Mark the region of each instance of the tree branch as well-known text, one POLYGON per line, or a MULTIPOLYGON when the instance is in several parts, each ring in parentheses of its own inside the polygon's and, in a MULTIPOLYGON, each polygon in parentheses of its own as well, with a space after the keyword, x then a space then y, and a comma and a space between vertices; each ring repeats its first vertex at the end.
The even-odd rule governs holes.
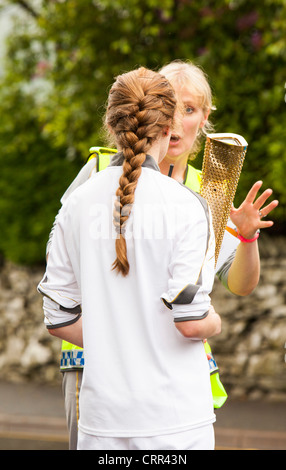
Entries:
POLYGON ((18 0, 13 3, 15 3, 22 7, 24 9, 35 18, 38 18, 39 16, 39 15, 34 9, 27 1, 23 0, 18 0))

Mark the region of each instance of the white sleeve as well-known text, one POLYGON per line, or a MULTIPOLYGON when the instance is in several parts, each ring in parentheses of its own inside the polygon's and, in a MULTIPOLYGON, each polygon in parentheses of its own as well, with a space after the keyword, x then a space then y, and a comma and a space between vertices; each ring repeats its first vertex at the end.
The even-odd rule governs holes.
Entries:
POLYGON ((240 242, 236 235, 235 225, 234 225, 229 218, 223 239, 217 262, 216 267, 216 274, 218 278, 227 290, 228 288, 228 276, 230 268, 234 260, 236 253, 237 248, 240 242))
POLYGON ((236 251, 238 244, 239 246, 240 240, 232 233, 236 233, 234 224, 232 223, 230 219, 229 219, 227 223, 227 225, 222 242, 221 248, 219 254, 216 266, 216 274, 229 258, 233 256, 233 255, 236 251))
POLYGON ((74 271, 73 265, 70 258, 68 247, 69 242, 64 233, 69 233, 69 228, 66 223, 66 208, 64 205, 58 216, 58 221, 54 231, 52 247, 50 251, 45 274, 38 286, 38 291, 44 296, 43 305, 46 328, 52 328, 64 326, 72 323, 78 320, 81 314, 81 293, 74 271))
POLYGON ((96 172, 97 163, 97 159, 98 158, 94 157, 85 164, 80 171, 76 177, 67 189, 61 199, 61 203, 63 204, 74 190, 80 186, 85 182, 96 172))
POLYGON ((46 247, 46 256, 48 255, 51 249, 51 247, 53 236, 57 222, 58 214, 57 214, 53 223, 53 225, 51 231, 50 230, 48 241, 46 247))
POLYGON ((180 237, 176 242, 173 258, 169 267, 170 273, 167 292, 163 293, 161 297, 166 306, 171 309, 175 322, 202 319, 206 317, 208 313, 210 305, 210 299, 209 295, 212 289, 214 280, 215 242, 210 211, 205 201, 200 198, 200 202, 197 205, 197 210, 186 213, 185 217, 184 229, 180 237))

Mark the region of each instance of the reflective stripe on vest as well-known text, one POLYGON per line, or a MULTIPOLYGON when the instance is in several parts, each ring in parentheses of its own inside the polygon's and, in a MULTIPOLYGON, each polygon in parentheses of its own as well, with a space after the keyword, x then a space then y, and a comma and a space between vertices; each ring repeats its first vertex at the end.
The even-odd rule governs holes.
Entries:
POLYGON ((82 369, 84 366, 84 361, 83 348, 81 348, 73 344, 63 340, 62 343, 61 353, 60 366, 60 370, 62 371, 78 369, 82 369))
POLYGON ((62 371, 74 369, 82 369, 84 366, 84 356, 83 349, 78 349, 74 348, 74 345, 70 345, 73 347, 69 350, 62 350, 61 354, 60 369, 62 371))

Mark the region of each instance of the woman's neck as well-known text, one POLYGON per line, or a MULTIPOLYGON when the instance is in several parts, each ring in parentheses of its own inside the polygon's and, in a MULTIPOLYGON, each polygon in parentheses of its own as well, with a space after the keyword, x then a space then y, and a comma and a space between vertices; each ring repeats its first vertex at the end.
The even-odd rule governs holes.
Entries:
POLYGON ((173 165, 172 176, 174 179, 181 183, 184 181, 187 164, 187 158, 178 158, 175 160, 171 158, 168 158, 168 154, 164 159, 164 160, 160 162, 159 166, 162 174, 167 175, 169 174, 170 169, 170 165, 173 165))

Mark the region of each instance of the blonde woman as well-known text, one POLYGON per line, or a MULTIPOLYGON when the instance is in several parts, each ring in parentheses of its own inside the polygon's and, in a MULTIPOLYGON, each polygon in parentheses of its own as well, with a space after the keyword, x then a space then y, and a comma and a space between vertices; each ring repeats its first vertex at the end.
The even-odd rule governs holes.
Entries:
MULTIPOLYGON (((163 67, 160 71, 171 83, 175 91, 181 116, 176 130, 172 133, 168 150, 164 159, 160 164, 161 172, 167 175, 172 164, 173 166, 172 177, 181 183, 187 184, 195 190, 199 191, 201 172, 192 168, 192 162, 195 158, 201 145, 202 137, 213 130, 210 120, 210 115, 214 108, 212 101, 212 92, 205 73, 197 66, 189 61, 176 60, 163 67)), ((265 204, 272 193, 272 189, 267 189, 257 198, 258 192, 262 185, 262 181, 258 181, 253 186, 244 201, 238 209, 232 208, 229 222, 230 228, 235 227, 241 237, 238 238, 226 231, 217 265, 217 272, 224 285, 234 294, 244 296, 250 294, 257 285, 260 275, 260 265, 258 245, 258 230, 273 226, 273 221, 261 220, 266 216, 278 205, 277 199, 266 205, 265 204)))
POLYGON ((96 174, 72 193, 62 208, 57 220, 45 275, 38 288, 44 296, 45 323, 52 334, 79 346, 84 346, 85 364, 80 395, 80 407, 78 448, 107 450, 214 449, 213 423, 215 419, 210 385, 208 364, 201 339, 220 334, 221 320, 210 304, 209 294, 212 288, 214 273, 214 238, 208 206, 202 198, 174 180, 161 174, 158 165, 167 153, 176 109, 176 101, 173 89, 163 75, 141 68, 118 77, 110 91, 105 122, 115 139, 119 152, 106 170, 96 174))

